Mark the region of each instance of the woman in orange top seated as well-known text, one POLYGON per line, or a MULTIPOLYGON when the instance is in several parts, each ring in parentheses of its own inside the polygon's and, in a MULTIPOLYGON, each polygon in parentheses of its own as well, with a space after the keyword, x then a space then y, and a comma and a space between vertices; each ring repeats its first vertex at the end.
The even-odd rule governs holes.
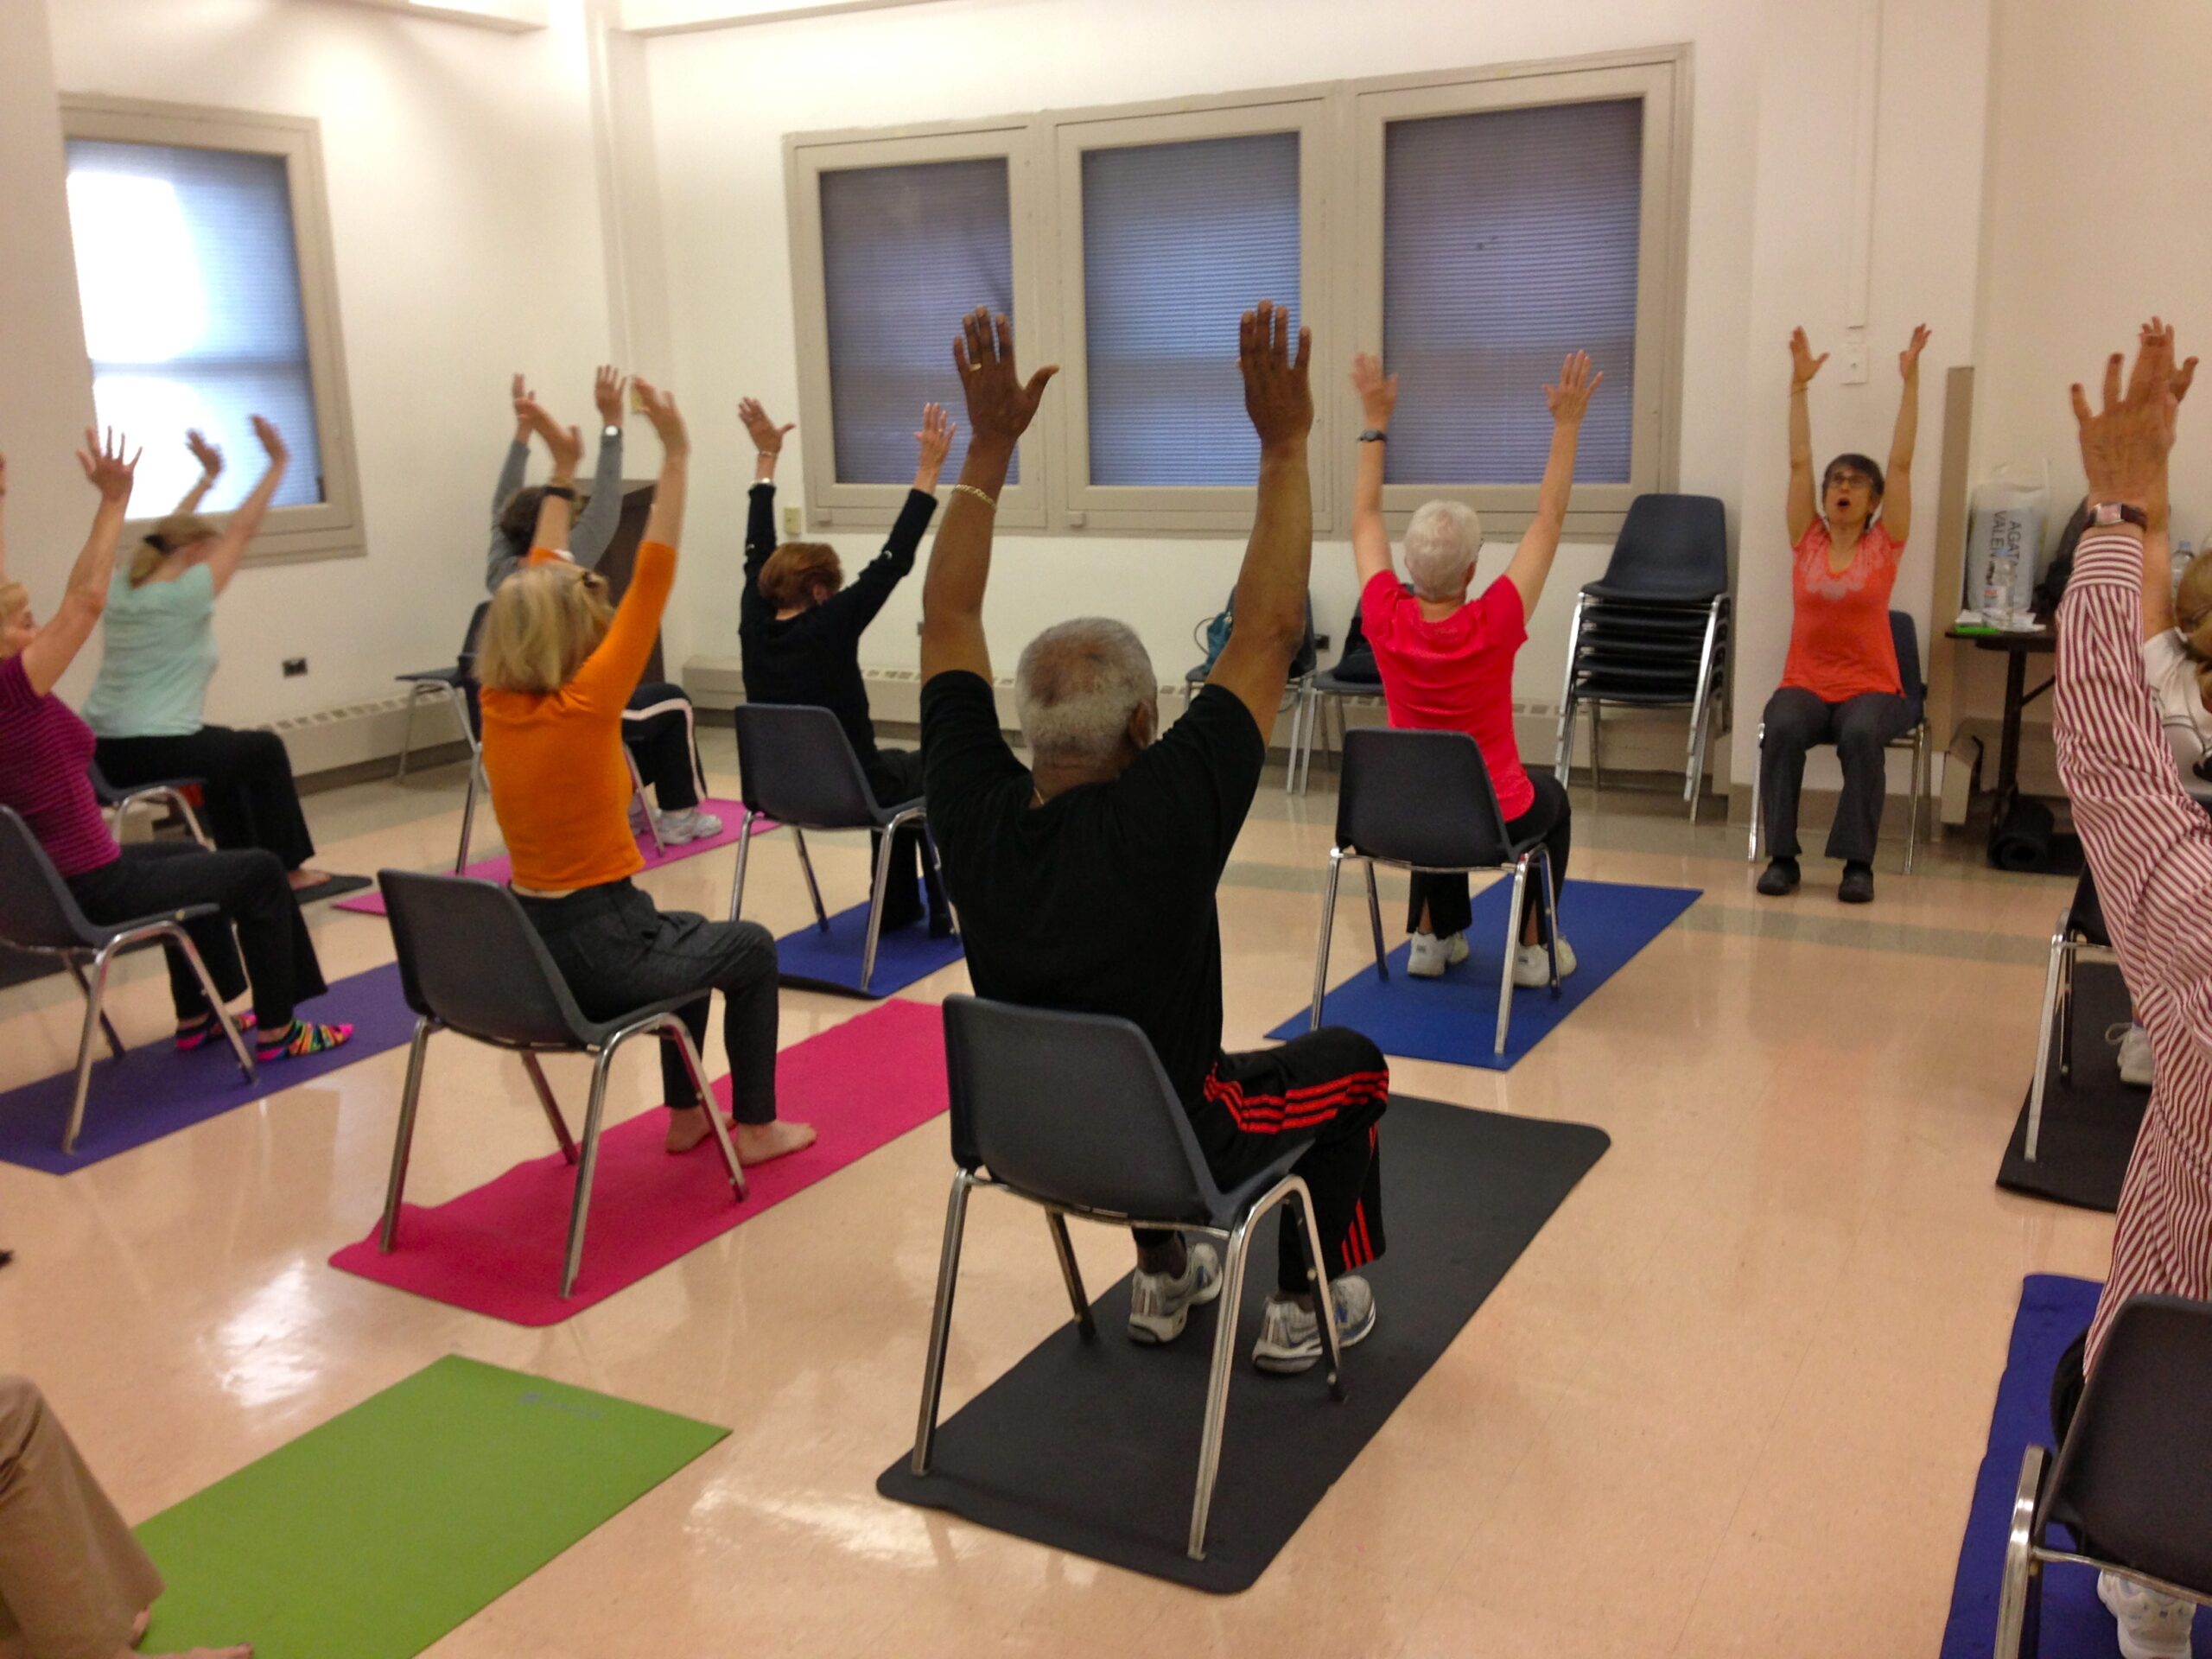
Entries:
POLYGON ((1757 883, 1759 893, 1777 897, 1793 892, 1801 880, 1797 817, 1806 752, 1817 743, 1836 746, 1845 779, 1826 853, 1845 863, 1837 897, 1844 903, 1866 903, 1874 897, 1872 867, 1885 796, 1885 748, 1906 728, 1910 719, 1889 620, 1890 599, 1911 520, 1910 470, 1916 435, 1919 359, 1929 334, 1918 327, 1898 360, 1904 385, 1887 473, 1866 455, 1846 454, 1830 462, 1815 503, 1807 389, 1827 355, 1813 356, 1802 327, 1791 334, 1793 369, 1789 420, 1790 473, 1786 512, 1793 549, 1793 629, 1782 683, 1765 708, 1759 786, 1772 861, 1757 883))
MULTIPOLYGON (((777 959, 773 938, 757 924, 711 922, 696 913, 660 911, 630 880, 644 867, 627 820, 630 780, 621 747, 622 712, 645 668, 673 583, 687 475, 689 438, 672 398, 639 380, 636 392, 664 447, 663 468, 632 579, 619 609, 607 605, 606 580, 549 550, 566 543, 569 502, 549 493, 541 506, 531 563, 500 584, 487 614, 480 646, 483 760, 512 869, 512 887, 587 1018, 612 1019, 648 1003, 696 990, 699 999, 682 1012, 696 1045, 704 1047, 709 990, 726 995, 725 1046, 732 1081, 736 1149, 742 1162, 759 1163, 811 1144, 812 1128, 776 1120, 775 1076, 778 1031, 777 959)), ((711 1128, 677 1046, 664 1038, 663 1063, 671 1153, 696 1147, 711 1128)))

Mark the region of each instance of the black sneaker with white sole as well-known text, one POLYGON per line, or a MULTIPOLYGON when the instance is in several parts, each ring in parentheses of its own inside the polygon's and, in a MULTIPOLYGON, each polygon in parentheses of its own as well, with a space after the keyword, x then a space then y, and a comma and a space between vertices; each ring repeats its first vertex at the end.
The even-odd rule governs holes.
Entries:
MULTIPOLYGON (((1297 1374, 1309 1370, 1323 1357, 1325 1348, 1315 1312, 1278 1293, 1270 1296, 1264 1308, 1262 1332, 1253 1352, 1254 1363, 1262 1370, 1279 1374, 1297 1374)), ((1376 1318, 1375 1299, 1366 1280, 1356 1274, 1340 1274, 1330 1282, 1339 1344, 1346 1347, 1357 1344, 1373 1331, 1376 1318)))
POLYGON ((1194 1241, 1188 1243, 1185 1269, 1180 1276, 1136 1271, 1133 1276, 1128 1334, 1131 1342, 1154 1346, 1173 1341, 1184 1332, 1191 1307, 1215 1300, 1221 1290, 1221 1266, 1217 1251, 1211 1243, 1194 1241))

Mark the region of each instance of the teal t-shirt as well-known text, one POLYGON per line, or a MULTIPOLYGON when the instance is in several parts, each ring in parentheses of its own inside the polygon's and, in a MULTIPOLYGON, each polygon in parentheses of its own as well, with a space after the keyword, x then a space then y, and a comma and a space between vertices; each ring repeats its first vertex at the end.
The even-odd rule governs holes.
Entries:
POLYGON ((189 735, 202 728, 206 690, 219 660, 212 628, 215 594, 212 571, 204 564, 192 567, 175 581, 131 587, 126 573, 117 573, 105 611, 104 652, 98 675, 82 713, 87 723, 103 739, 189 735))

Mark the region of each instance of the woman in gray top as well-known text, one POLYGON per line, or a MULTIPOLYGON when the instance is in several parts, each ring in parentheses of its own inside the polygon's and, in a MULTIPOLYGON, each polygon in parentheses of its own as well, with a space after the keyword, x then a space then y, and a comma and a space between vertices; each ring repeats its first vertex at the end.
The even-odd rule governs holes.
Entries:
MULTIPOLYGON (((548 490, 565 491, 575 508, 566 554, 578 565, 594 569, 612 538, 621 510, 625 377, 612 365, 601 365, 595 377, 594 398, 602 423, 597 463, 588 496, 579 500, 574 479, 582 454, 582 434, 551 420, 518 373, 510 391, 518 425, 495 489, 486 574, 486 590, 493 592, 529 556, 541 504, 548 490), (543 438, 552 459, 552 475, 545 486, 525 486, 532 434, 543 438)), ((724 827, 721 817, 699 809, 706 789, 697 754, 692 704, 681 688, 669 682, 648 682, 636 688, 623 719, 624 741, 657 802, 656 827, 663 845, 677 845, 719 835, 724 827)))

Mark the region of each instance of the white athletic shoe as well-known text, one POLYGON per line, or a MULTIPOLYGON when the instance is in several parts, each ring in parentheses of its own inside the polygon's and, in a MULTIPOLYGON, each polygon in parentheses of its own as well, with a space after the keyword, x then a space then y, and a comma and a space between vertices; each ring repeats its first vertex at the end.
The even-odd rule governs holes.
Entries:
POLYGON ((1451 966, 1466 961, 1470 950, 1462 931, 1440 938, 1428 932, 1416 932, 1412 936, 1407 971, 1412 976, 1424 977, 1439 977, 1451 966))
POLYGON ((2107 1031, 2107 1041, 2117 1043, 2119 1077, 2124 1084, 2146 1088, 2152 1086, 2156 1074, 2153 1052, 2147 1031, 2139 1022, 2113 1026, 2107 1031))
MULTIPOLYGON (((1513 983, 1519 988, 1536 988, 1548 986, 1550 979, 1548 954, 1545 946, 1541 944, 1517 946, 1513 973, 1513 983)), ((1559 974, 1562 979, 1574 972, 1577 963, 1572 947, 1562 934, 1556 940, 1559 974)))
POLYGON ((2118 1622, 2119 1646, 2125 1659, 2190 1659, 2192 1627, 2196 1609, 2194 1604, 2156 1592, 2112 1573, 2099 1574, 2098 1596, 2118 1622))
POLYGON ((661 814, 655 819, 661 842, 667 846, 683 845, 696 840, 710 838, 721 833, 724 826, 720 817, 695 807, 661 814))
MULTIPOLYGON (((1279 1293, 1271 1294, 1264 1307, 1262 1331, 1253 1351, 1254 1363, 1260 1370, 1278 1374, 1297 1374, 1309 1370, 1322 1358, 1325 1350, 1316 1312, 1300 1307, 1295 1300, 1279 1293)), ((1357 1344, 1374 1330, 1376 1316, 1375 1300, 1368 1282, 1360 1275, 1345 1274, 1332 1279, 1330 1287, 1339 1344, 1346 1347, 1357 1344)))
POLYGON ((1221 1289, 1221 1267, 1217 1251, 1211 1243, 1194 1241, 1188 1243, 1186 1267, 1181 1277, 1137 1270, 1133 1276, 1128 1333, 1131 1342, 1154 1346, 1172 1342, 1185 1330, 1190 1307, 1215 1300, 1221 1289))

